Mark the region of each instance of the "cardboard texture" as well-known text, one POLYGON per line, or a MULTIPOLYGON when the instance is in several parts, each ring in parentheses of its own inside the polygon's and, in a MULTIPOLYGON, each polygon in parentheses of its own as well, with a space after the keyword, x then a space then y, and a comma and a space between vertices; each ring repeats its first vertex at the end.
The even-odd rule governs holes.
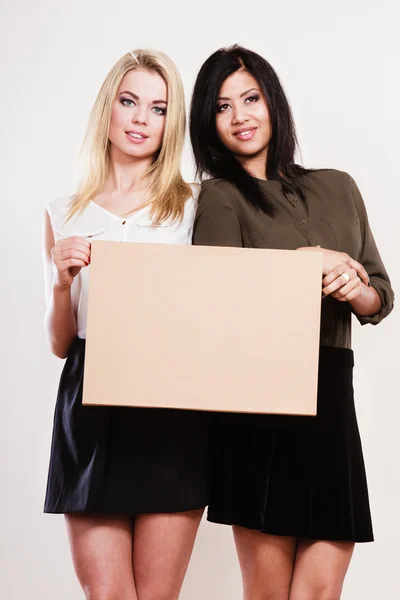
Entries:
POLYGON ((83 404, 174 408, 219 411, 316 415, 321 298, 322 253, 313 252, 94 241, 92 245, 83 404))

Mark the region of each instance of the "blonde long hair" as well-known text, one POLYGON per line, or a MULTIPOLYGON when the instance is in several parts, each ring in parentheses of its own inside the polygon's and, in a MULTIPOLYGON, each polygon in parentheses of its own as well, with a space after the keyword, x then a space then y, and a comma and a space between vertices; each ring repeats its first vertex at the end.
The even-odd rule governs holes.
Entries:
POLYGON ((151 202, 150 215, 156 224, 168 218, 179 219, 183 217, 185 202, 192 193, 191 187, 183 180, 181 173, 181 158, 184 141, 186 122, 184 92, 181 78, 173 61, 162 52, 139 49, 123 55, 112 68, 105 79, 91 111, 87 129, 82 148, 82 155, 85 160, 83 176, 77 192, 72 199, 67 216, 67 220, 84 210, 88 204, 103 188, 109 175, 110 161, 110 141, 108 137, 112 109, 123 77, 131 70, 145 70, 158 73, 166 82, 168 94, 168 104, 165 127, 162 144, 155 160, 147 172, 151 202))

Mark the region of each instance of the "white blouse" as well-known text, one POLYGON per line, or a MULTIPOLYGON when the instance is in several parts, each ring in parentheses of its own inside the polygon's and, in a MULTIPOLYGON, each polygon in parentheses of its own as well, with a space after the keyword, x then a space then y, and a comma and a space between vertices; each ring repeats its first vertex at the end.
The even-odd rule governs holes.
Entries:
MULTIPOLYGON (((77 236, 89 239, 149 243, 161 243, 191 245, 193 224, 197 206, 198 186, 192 185, 192 195, 186 202, 183 222, 172 222, 168 220, 159 225, 154 225, 150 218, 150 208, 146 207, 135 212, 127 218, 122 218, 110 212, 91 200, 88 205, 82 213, 75 216, 65 223, 66 214, 69 207, 70 198, 60 198, 50 203, 47 208, 56 241, 68 237, 77 236)), ((85 339, 86 333, 88 289, 90 266, 82 268, 75 278, 71 290, 73 308, 77 319, 78 337, 85 339)))

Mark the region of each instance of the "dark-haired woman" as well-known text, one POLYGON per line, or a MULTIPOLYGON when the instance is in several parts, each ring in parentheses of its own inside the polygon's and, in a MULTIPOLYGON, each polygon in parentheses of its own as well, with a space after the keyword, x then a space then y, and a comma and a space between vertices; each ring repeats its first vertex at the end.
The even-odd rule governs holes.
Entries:
MULTIPOLYGON (((393 309, 393 291, 370 229, 364 203, 354 180, 346 173, 334 170, 308 170, 294 163, 296 136, 290 108, 276 73, 262 57, 246 49, 237 46, 217 51, 203 65, 197 78, 192 99, 190 132, 198 173, 212 178, 203 182, 194 229, 194 244, 207 245, 316 251, 323 253, 323 289, 317 417, 228 414, 216 416, 214 480, 208 518, 216 523, 232 524, 242 572, 246 600, 268 598, 298 600, 334 600, 339 598, 355 542, 373 541, 366 477, 354 406, 352 382, 351 317, 353 312, 361 323, 377 324, 393 309)), ((271 280, 271 294, 279 293, 271 280)))

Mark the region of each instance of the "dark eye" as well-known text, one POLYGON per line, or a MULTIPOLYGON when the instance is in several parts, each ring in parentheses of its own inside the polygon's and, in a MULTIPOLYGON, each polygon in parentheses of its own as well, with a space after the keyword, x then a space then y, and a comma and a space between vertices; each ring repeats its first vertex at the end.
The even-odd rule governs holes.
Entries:
POLYGON ((217 108, 217 112, 224 112, 229 108, 229 104, 225 103, 226 104, 219 105, 217 108))
POLYGON ((251 103, 255 102, 259 100, 259 96, 256 94, 254 94, 246 98, 245 102, 247 103, 251 103))
POLYGON ((122 104, 125 106, 130 107, 135 106, 135 104, 133 100, 128 98, 121 97, 120 100, 121 104, 122 104))
POLYGON ((156 107, 153 107, 153 112, 158 115, 165 115, 166 113, 166 109, 158 106, 154 106, 156 107))

